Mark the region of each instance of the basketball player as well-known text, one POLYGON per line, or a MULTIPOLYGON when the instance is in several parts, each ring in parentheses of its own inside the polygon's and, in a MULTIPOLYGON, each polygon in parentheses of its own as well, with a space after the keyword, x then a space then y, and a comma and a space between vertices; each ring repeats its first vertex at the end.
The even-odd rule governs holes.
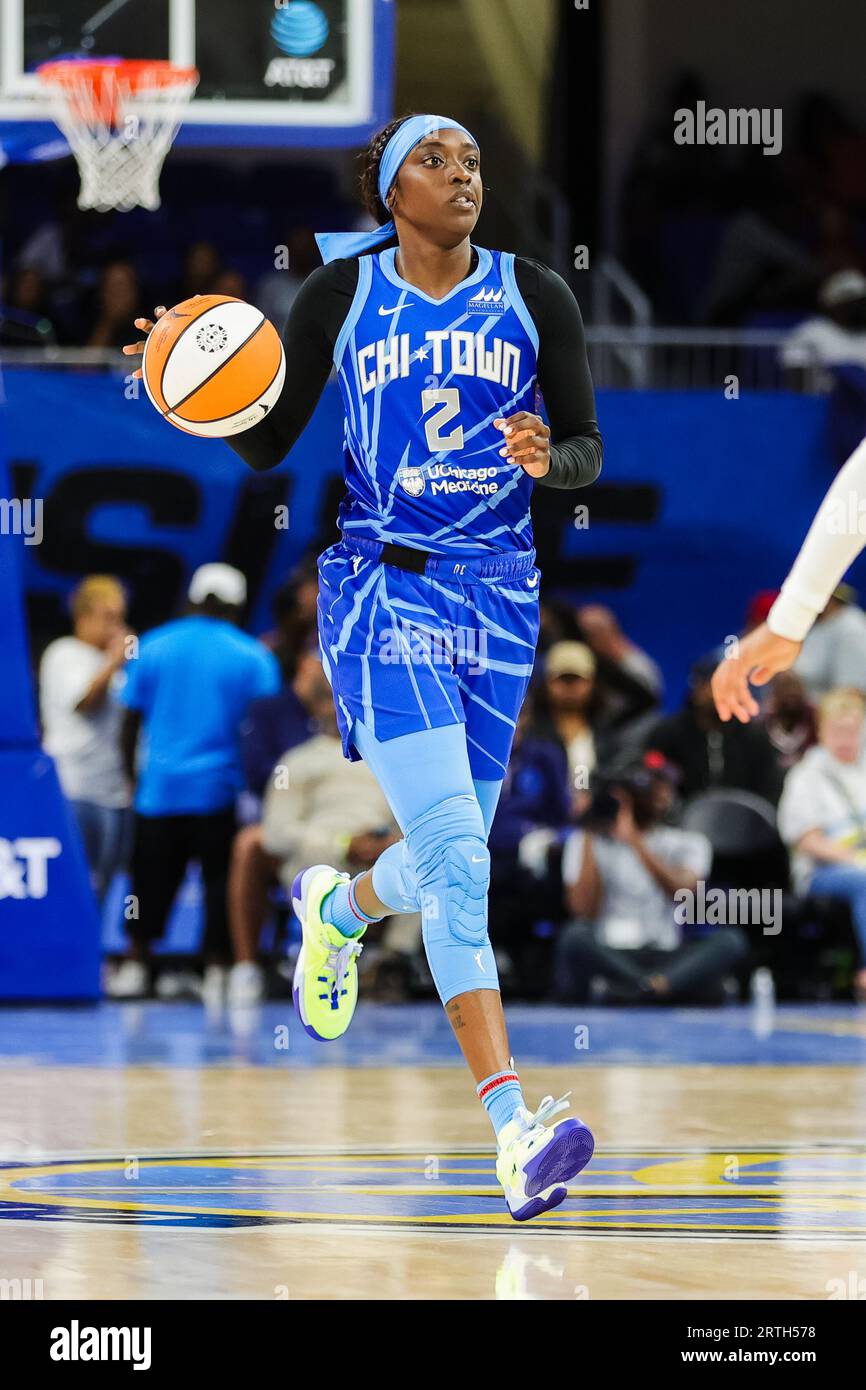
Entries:
POLYGON ((866 545, 866 524, 862 518, 866 505, 866 442, 864 438, 841 469, 820 506, 801 549, 765 622, 739 641, 718 665, 712 679, 713 696, 720 718, 726 722, 733 716, 745 724, 761 710, 748 685, 764 686, 775 674, 792 666, 811 627, 825 607, 841 578, 866 545))
POLYGON ((548 1096, 534 1113, 527 1109, 510 1054, 487 918, 490 859, 486 842, 533 663, 539 624, 538 587, 529 505, 532 487, 580 488, 599 476, 602 454, 580 312, 566 283, 540 263, 471 243, 483 196, 478 143, 456 120, 418 114, 394 122, 373 138, 364 158, 362 190, 378 231, 317 236, 325 264, 308 277, 295 299, 284 334, 288 377, 281 397, 262 423, 226 442, 255 470, 276 467, 299 437, 335 367, 345 406, 344 464, 347 493, 338 514, 342 539, 320 556, 319 636, 323 663, 332 686, 345 757, 366 760, 385 793, 404 837, 353 880, 327 865, 313 865, 296 878, 292 895, 304 935, 294 982, 295 1003, 307 1033, 323 1041, 341 1036, 351 1021, 357 997, 357 958, 366 926, 388 914, 421 911, 424 943, 433 979, 498 1139, 497 1172, 513 1217, 524 1221, 558 1205, 594 1150, 591 1131, 575 1117, 544 1124, 569 1105, 548 1096), (536 383, 542 389, 550 426, 535 412, 536 383))

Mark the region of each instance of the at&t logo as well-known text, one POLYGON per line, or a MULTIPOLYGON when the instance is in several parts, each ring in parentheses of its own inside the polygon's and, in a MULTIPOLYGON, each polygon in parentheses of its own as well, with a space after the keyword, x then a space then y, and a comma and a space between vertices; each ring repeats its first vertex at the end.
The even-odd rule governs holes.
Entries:
POLYGON ((37 899, 46 897, 48 885, 48 862, 61 854, 62 849, 61 842, 53 837, 21 837, 11 841, 0 837, 0 899, 37 899))

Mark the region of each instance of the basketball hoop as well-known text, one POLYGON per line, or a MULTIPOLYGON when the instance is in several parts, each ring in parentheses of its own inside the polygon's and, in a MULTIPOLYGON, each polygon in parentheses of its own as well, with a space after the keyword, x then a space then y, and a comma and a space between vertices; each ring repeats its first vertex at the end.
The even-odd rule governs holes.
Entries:
POLYGON ((78 207, 107 211, 113 209, 125 211, 137 206, 152 210, 160 206, 158 182, 162 166, 176 134, 184 110, 193 95, 199 79, 198 70, 164 61, 108 59, 92 60, 65 59, 43 64, 36 70, 50 100, 53 118, 72 148, 82 177, 78 207))

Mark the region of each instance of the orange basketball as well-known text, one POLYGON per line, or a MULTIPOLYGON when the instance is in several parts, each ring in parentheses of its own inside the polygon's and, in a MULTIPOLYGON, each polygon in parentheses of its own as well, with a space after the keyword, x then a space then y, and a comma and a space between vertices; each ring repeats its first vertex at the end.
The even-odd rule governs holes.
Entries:
POLYGON ((245 431, 264 418, 278 399, 285 379, 285 356, 278 333, 259 309, 238 299, 219 295, 202 295, 178 303, 157 321, 146 341, 142 365, 143 378, 149 399, 166 420, 184 431, 204 437, 224 437, 245 431))

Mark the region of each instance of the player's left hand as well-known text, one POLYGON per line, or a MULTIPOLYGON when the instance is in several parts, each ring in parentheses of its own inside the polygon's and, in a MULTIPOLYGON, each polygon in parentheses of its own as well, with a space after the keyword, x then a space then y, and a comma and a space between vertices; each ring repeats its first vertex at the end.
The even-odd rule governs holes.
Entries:
POLYGON ((776 635, 763 623, 746 636, 736 641, 719 664, 712 678, 712 692, 718 714, 723 722, 728 722, 733 716, 743 724, 760 714, 760 708, 749 688, 750 683, 759 686, 766 685, 775 674, 791 667, 799 654, 802 644, 776 635))
POLYGON ((499 451, 500 455, 507 458, 509 462, 520 465, 532 478, 540 478, 546 475, 550 468, 550 429, 539 416, 522 410, 509 417, 498 417, 493 423, 505 435, 505 445, 499 451))

